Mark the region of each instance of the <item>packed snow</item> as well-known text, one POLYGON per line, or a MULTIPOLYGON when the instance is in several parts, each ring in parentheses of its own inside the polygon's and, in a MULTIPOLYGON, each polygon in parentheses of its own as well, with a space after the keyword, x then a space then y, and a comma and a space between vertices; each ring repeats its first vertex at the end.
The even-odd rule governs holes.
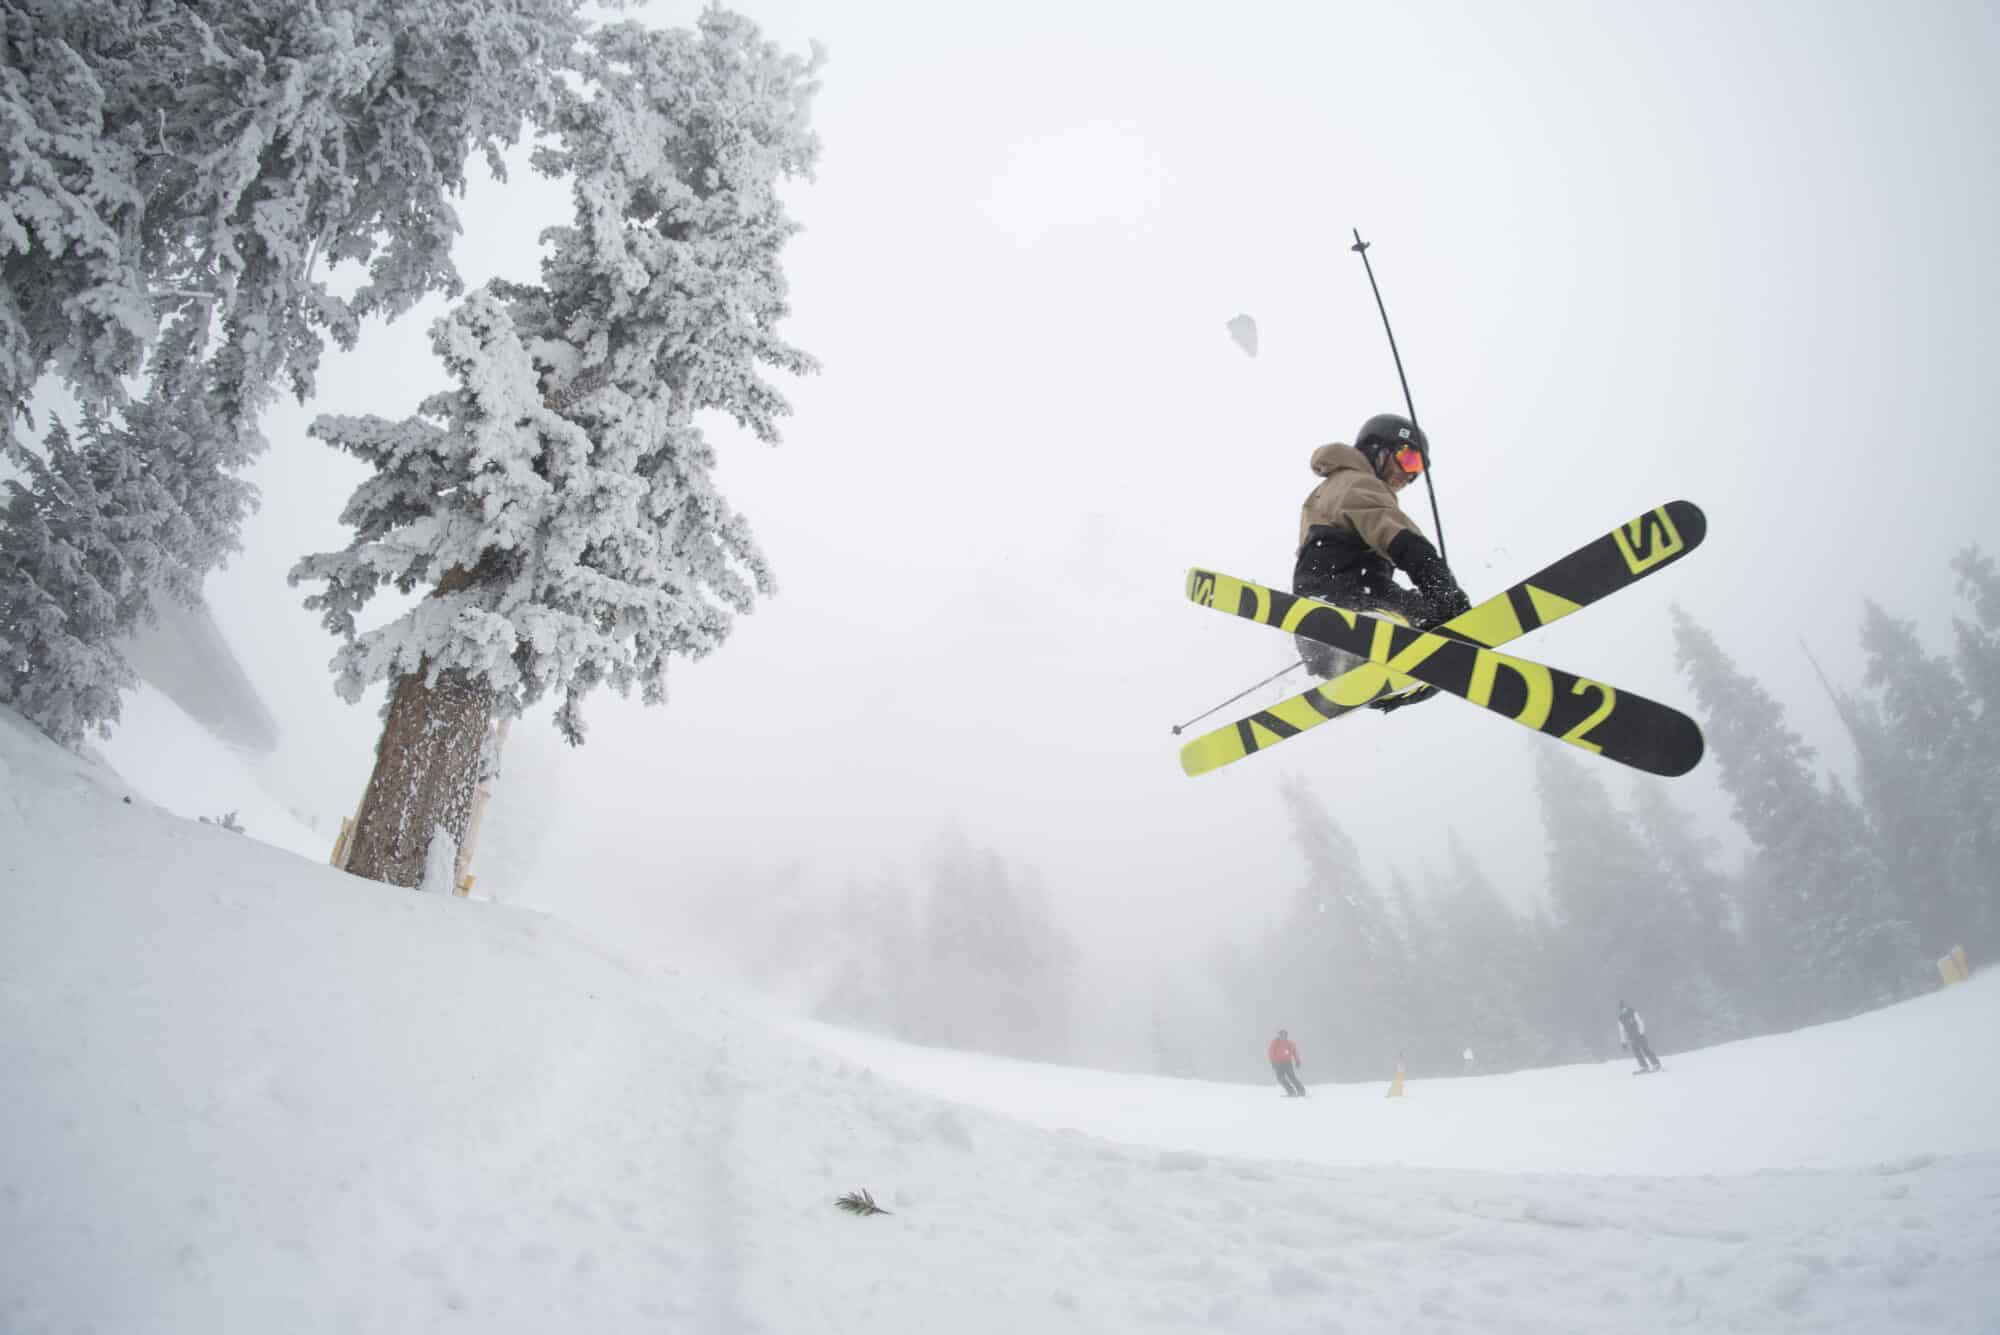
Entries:
POLYGON ((1933 1156, 1978 1154, 2000 1148, 2000 1120, 1982 1100, 2000 1090, 2000 1044, 1989 1036, 2000 1002, 2000 978, 1989 974, 1975 987, 1955 988, 1838 1024, 1667 1056, 1660 1078, 1626 1079, 1637 1067, 1630 1059, 1493 1076, 1407 1083, 1400 1103, 1385 1097, 1389 1082, 1311 1088, 1311 1046, 1301 1038, 1312 1107, 1255 1109, 1260 1125, 1248 1136, 1243 1089, 1235 1085, 1110 1074, 918 1047, 820 1025, 794 1026, 817 1045, 925 1093, 1003 1111, 1050 1130, 1072 1130, 1127 1144, 1223 1155, 1247 1152, 1340 1167, 1390 1164, 1527 1173, 1749 1174, 1769 1170, 1875 1168, 1921 1152, 1933 1156), (1866 1081, 1853 1070, 1857 1046, 1867 1052, 1866 1081))
MULTIPOLYGON (((388 888, 154 806, 111 770, 61 751, 0 710, 0 1181, 0 1331, 47 1331, 1057 1331, 2000 1331, 2000 980, 1991 969, 1962 985, 1839 1024, 1697 1052, 1674 1052, 1661 1016, 1666 1072, 1635 1079, 1617 1062, 1489 1077, 1325 1087, 1292 1101, 1267 1088, 1069 1070, 923 1049, 773 1016, 723 985, 605 948, 558 920, 496 905, 388 888), (890 1214, 859 1217, 833 1208, 840 1194, 866 1189, 890 1214)), ((1310 1084, 1313 1035, 1294 1018, 1310 1084)))

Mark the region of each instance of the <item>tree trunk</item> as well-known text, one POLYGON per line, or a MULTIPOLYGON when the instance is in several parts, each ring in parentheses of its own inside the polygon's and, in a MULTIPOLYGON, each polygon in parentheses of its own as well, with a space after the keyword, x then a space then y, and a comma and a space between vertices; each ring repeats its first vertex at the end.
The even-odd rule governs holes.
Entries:
POLYGON ((436 828, 442 827, 456 844, 464 842, 475 788, 481 776, 482 751, 493 708, 493 691, 484 681, 457 670, 442 672, 433 688, 422 669, 396 680, 373 771, 356 818, 347 870, 357 876, 412 888, 422 885, 428 851, 436 828))

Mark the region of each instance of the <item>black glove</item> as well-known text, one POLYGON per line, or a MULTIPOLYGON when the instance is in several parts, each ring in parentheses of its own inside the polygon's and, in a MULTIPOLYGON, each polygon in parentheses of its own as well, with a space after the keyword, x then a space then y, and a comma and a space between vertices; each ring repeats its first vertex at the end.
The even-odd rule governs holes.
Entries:
POLYGON ((1404 530, 1390 544, 1386 553, 1397 567, 1404 571, 1430 606, 1430 616, 1421 620, 1418 629, 1428 629, 1464 612, 1471 607, 1470 600, 1459 586, 1446 563, 1427 539, 1413 530, 1404 530))
POLYGON ((1454 585, 1442 594, 1426 597, 1433 610, 1417 622, 1417 629, 1430 630, 1442 625, 1470 609, 1472 605, 1468 596, 1454 585))
MULTIPOLYGON (((1436 630, 1463 612, 1472 611, 1472 600, 1466 597, 1466 592, 1455 586, 1441 595, 1424 597, 1424 606, 1429 609, 1409 624, 1418 630, 1436 630)), ((1451 632, 1439 632, 1449 637, 1451 632)))

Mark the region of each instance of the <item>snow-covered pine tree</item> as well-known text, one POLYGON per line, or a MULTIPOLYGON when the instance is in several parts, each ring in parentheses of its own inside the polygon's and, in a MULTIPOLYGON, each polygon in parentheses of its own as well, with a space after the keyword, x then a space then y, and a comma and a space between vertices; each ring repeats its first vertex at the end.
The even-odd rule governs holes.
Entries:
MULTIPOLYGON (((65 424, 52 424, 42 454, 9 451, 7 457, 25 476, 5 481, 7 503, 0 515, 0 704, 10 705, 60 744, 73 747, 118 713, 119 693, 137 684, 135 674, 114 645, 118 627, 135 615, 127 578, 129 545, 111 532, 121 494, 145 514, 157 503, 149 480, 130 471, 138 460, 76 449, 65 424)), ((93 415, 82 424, 86 434, 102 428, 93 415)))
POLYGON ((920 969, 903 983, 922 1000, 915 1037, 925 1041, 1038 1060, 1061 1060, 1068 1056, 1076 948, 1054 919, 1047 893, 1031 869, 1013 867, 998 852, 952 837, 939 840, 927 859, 919 924, 922 959, 920 969))
MULTIPOLYGON (((1958 582, 1958 592, 1971 604, 1973 623, 1956 623, 1966 626, 1967 632, 1980 638, 1982 643, 2000 657, 2000 569, 1992 557, 1974 544, 1953 555, 1952 568, 1958 582)), ((2000 681, 1991 673, 1978 673, 1980 680, 2000 690, 2000 681)), ((1994 667, 2000 667, 2000 658, 1996 658, 1994 667)))
POLYGON ((1962 757, 1964 768, 1956 779, 1954 808, 1967 836, 1969 865, 1984 877, 1974 881, 1975 942, 1986 961, 2000 957, 2000 875, 1993 870, 2000 865, 2000 571, 1993 559, 1974 546, 1957 553, 1952 565, 1961 595, 1970 603, 1971 619, 1955 618, 1955 667, 1974 705, 1967 721, 1962 757))
POLYGON ((306 601, 346 643, 335 660, 341 693, 353 700, 373 681, 394 681, 377 763, 357 819, 350 871, 414 885, 431 826, 459 832, 489 718, 556 697, 555 724, 573 745, 584 740, 583 697, 602 683, 662 704, 669 660, 710 653, 771 580, 762 551, 714 484, 714 450, 694 416, 719 409, 770 442, 786 403, 759 375, 763 365, 804 373, 813 363, 775 333, 788 308, 778 253, 796 229, 777 191, 784 178, 808 174, 818 146, 806 123, 816 64, 780 52, 745 19, 711 7, 693 32, 616 25, 593 35, 587 84, 568 93, 555 125, 561 142, 537 152, 537 168, 574 179, 575 222, 549 231, 542 286, 501 285, 474 295, 434 327, 432 343, 458 385, 399 424, 376 418, 323 417, 313 432, 376 467, 343 515, 356 534, 344 551, 304 558, 291 575, 327 586, 306 601), (361 634, 354 615, 384 584, 431 594, 389 624, 361 634))
POLYGON ((1305 859, 1306 876, 1293 894, 1267 948, 1268 968, 1284 1012, 1321 1036, 1314 1041, 1327 1058, 1314 1067, 1324 1076, 1361 1080, 1388 1072, 1407 1030, 1403 945, 1389 916, 1361 866, 1358 849, 1310 788, 1294 776, 1285 776, 1280 789, 1294 841, 1305 859))
MULTIPOLYGON (((43 493, 34 511, 49 533, 91 534, 97 558, 115 560, 121 595, 106 618, 86 583, 64 584, 61 564, 0 570, 23 581, 0 601, 38 604, 49 631, 104 665, 117 658, 115 640, 150 610, 149 551, 118 552, 116 533, 135 527, 151 545, 188 535, 167 564, 199 577, 237 540, 244 490, 231 476, 265 447, 256 418, 280 384, 306 397, 327 337, 347 347, 367 315, 395 316, 429 293, 461 290, 449 253, 459 227, 451 203, 476 152, 499 172, 501 149, 546 119, 582 28, 577 0, 328 0, 304 6, 273 0, 216 5, 169 0, 0 0, 0 307, 0 445, 53 462, 53 443, 32 450, 16 436, 30 396, 45 378, 64 387, 97 427, 61 440, 71 453, 138 452, 140 461, 89 460, 85 472, 174 474, 157 501, 179 497, 194 513, 147 518, 78 512, 110 496, 83 487, 43 493), (125 383, 146 366, 146 408, 133 412, 125 383), (365 272, 328 281, 344 261, 365 272)), ((116 718, 117 672, 76 679, 41 675, 31 693, 71 736, 116 718)), ((53 672, 55 659, 13 654, 2 665, 10 674, 53 672)), ((40 543, 37 535, 0 535, 17 553, 40 543)))
POLYGON ((85 402, 120 402, 122 378, 135 374, 164 317, 214 327, 214 391, 239 417, 280 373, 302 398, 308 391, 325 335, 350 344, 360 318, 399 313, 430 292, 456 293, 461 286, 449 252, 459 227, 450 199, 463 192, 468 161, 476 152, 504 176, 499 150, 517 140, 527 118, 544 118, 582 30, 578 0, 325 0, 310 6, 267 0, 218 5, 154 0, 0 1, 0 156, 11 172, 0 211, 0 373, 9 430, 36 381, 52 371, 85 402), (343 296, 327 283, 327 270, 344 261, 366 266, 366 275, 343 296))
POLYGON ((0 456, 22 475, 1 484, 8 501, 0 513, 0 703, 9 704, 60 744, 76 746, 93 730, 105 734, 118 716, 120 694, 136 682, 118 647, 126 631, 152 615, 154 593, 197 602, 203 575, 230 551, 255 491, 228 471, 180 330, 169 330, 152 357, 153 392, 109 412, 85 404, 78 439, 58 420, 38 453, 15 442, 0 443, 0 456))
POLYGON ((1536 1046, 1527 1059, 1533 1065, 1551 1065, 1573 1056, 1594 1058, 1601 1051, 1597 1032, 1589 1028, 1587 1015, 1580 1018, 1559 1010, 1565 1003, 1556 986, 1563 976, 1558 964, 1557 928, 1547 904, 1537 902, 1518 915, 1523 943, 1524 971, 1517 975, 1517 993, 1522 1013, 1536 1046), (1587 1041, 1576 1039, 1576 1034, 1587 1034, 1587 1041))
POLYGON ((1456 1074, 1461 1066, 1455 1028, 1440 1021, 1441 1004, 1437 986, 1441 932, 1431 908, 1422 901, 1403 869, 1391 867, 1382 899, 1387 916, 1402 950, 1396 969, 1402 984, 1398 1010, 1390 1029, 1398 1053, 1405 1057, 1409 1074, 1456 1074))
POLYGON ((31 0, 0 0, 0 165, 6 173, 0 196, 0 396, 0 439, 11 443, 36 382, 52 371, 92 405, 121 398, 123 379, 138 373, 159 324, 142 256, 147 202, 141 167, 149 152, 144 136, 120 134, 117 123, 125 100, 115 71, 128 61, 106 60, 105 50, 129 31, 134 49, 143 49, 149 33, 142 4, 35 3, 31 0))
POLYGON ((1538 1017, 1531 1014, 1532 1000, 1546 964, 1531 926, 1507 904, 1453 829, 1448 835, 1449 867, 1443 885, 1431 896, 1439 966, 1429 983, 1438 1002, 1436 1018, 1450 1051, 1473 1047, 1484 1070, 1512 1070, 1545 1061, 1555 1050, 1538 1017))
POLYGON ((899 880, 885 877, 848 883, 829 913, 808 924, 816 938, 808 945, 809 960, 792 960, 793 967, 806 966, 821 978, 811 1003, 813 1016, 835 1023, 854 1025, 901 1037, 917 1038, 921 1025, 921 1000, 912 984, 928 967, 920 942, 918 919, 906 888, 899 880))
POLYGON ((1888 876, 1917 932, 1919 950, 1933 958, 1966 939, 1978 915, 1976 886, 1983 888, 1992 874, 1974 858, 1979 813, 1966 809, 1960 793, 1976 738, 1974 706, 1948 659, 1925 653, 1913 621, 1892 616, 1870 599, 1865 603, 1860 633, 1865 657, 1864 691, 1858 698, 1836 691, 1836 702, 1857 746, 1859 792, 1873 828, 1888 876))
POLYGON ((1144 1057, 1130 1065, 1135 1069, 1178 1078, 1228 1080, 1269 1078, 1268 1067, 1263 1064, 1264 1044, 1272 1029, 1289 1024, 1288 1012, 1249 979, 1254 971, 1245 961, 1242 944, 1230 937, 1214 936, 1200 946, 1190 943, 1182 954, 1153 954, 1145 979, 1118 997, 1091 994, 1088 1012, 1079 1011, 1078 1023, 1116 1021, 1121 1011, 1130 1012, 1129 998, 1143 1007, 1145 995, 1152 998, 1144 1057))
POLYGON ((1692 934, 1686 950, 1677 998, 1682 1011, 1674 1027, 1689 1045, 1704 1046, 1755 1033, 1754 996, 1738 926, 1737 891, 1729 876, 1718 866, 1719 842, 1701 830, 1693 816, 1670 799, 1664 783, 1642 780, 1634 790, 1634 821, 1645 847, 1655 889, 1676 898, 1687 908, 1692 934))
POLYGON ((1553 747, 1537 751, 1537 774, 1548 860, 1548 893, 1553 912, 1552 937, 1557 1032, 1579 1057, 1599 1052, 1617 1001, 1624 998, 1663 1017, 1687 1013, 1684 980, 1694 933, 1691 914, 1683 900, 1659 882, 1640 836, 1597 776, 1553 747))
POLYGON ((1756 680, 1739 671, 1709 633, 1677 607, 1672 611, 1677 654, 1706 716, 1706 733, 1736 819, 1754 848, 1743 891, 1746 936, 1768 1015, 1785 1028, 1840 1017, 1897 998, 1910 988, 1919 956, 1910 926, 1902 917, 1860 811, 1837 781, 1823 787, 1811 763, 1814 750, 1785 723, 1783 709, 1756 680))

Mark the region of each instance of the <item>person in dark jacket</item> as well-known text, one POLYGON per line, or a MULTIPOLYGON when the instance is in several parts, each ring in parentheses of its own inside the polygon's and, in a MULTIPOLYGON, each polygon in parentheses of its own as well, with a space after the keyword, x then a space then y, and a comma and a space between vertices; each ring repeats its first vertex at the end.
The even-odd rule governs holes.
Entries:
POLYGON ((1298 1066, 1302 1064, 1296 1047, 1289 1038, 1286 1030, 1280 1029, 1268 1047, 1268 1056, 1275 1073, 1287 1097, 1306 1096, 1306 1090, 1296 1073, 1298 1066))
POLYGON ((1661 1070, 1661 1066, 1646 1037, 1643 1020, 1637 1011, 1621 999, 1618 1004, 1618 1023, 1622 1046, 1639 1060, 1639 1073, 1661 1070))
MULTIPOLYGON (((1322 479, 1302 505, 1292 591, 1363 612, 1387 611, 1419 628, 1433 627, 1470 608, 1470 602, 1436 548, 1401 509, 1396 495, 1427 468, 1428 446, 1422 430, 1405 417, 1381 413, 1365 422, 1353 445, 1330 443, 1315 449, 1309 463, 1322 479), (1397 569, 1407 575, 1414 589, 1394 582, 1397 569)), ((1319 642, 1297 637, 1301 653, 1311 671, 1330 679, 1360 661, 1319 642)), ((1376 702, 1378 707, 1429 696, 1431 688, 1376 702)))

